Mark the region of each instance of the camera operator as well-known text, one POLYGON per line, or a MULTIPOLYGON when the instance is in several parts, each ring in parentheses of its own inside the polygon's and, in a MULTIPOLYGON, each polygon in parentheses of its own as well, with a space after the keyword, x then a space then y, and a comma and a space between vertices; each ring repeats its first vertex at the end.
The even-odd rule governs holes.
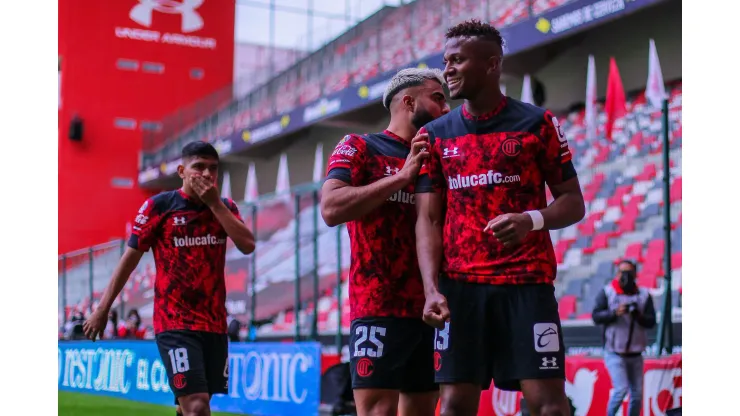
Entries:
POLYGON ((656 323, 655 310, 651 296, 647 289, 638 287, 636 281, 636 264, 627 260, 622 260, 618 266, 618 274, 597 296, 592 316, 594 322, 604 326, 604 353, 605 365, 612 381, 613 391, 607 407, 607 416, 615 416, 629 390, 630 396, 628 416, 640 416, 643 393, 643 352, 647 346, 647 330, 653 328, 656 323))

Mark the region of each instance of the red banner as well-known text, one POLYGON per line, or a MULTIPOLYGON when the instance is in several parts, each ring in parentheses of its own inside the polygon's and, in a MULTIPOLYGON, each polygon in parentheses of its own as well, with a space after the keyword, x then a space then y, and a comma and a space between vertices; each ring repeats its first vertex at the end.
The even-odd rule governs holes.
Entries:
MULTIPOLYGON (((599 416, 605 414, 612 387, 611 381, 602 358, 577 356, 569 356, 566 360, 566 393, 576 409, 574 416, 599 416)), ((682 356, 679 354, 665 358, 645 360, 642 412, 641 416, 663 416, 667 410, 682 406, 682 356)), ((520 392, 510 392, 499 390, 492 385, 490 389, 482 392, 478 416, 521 416, 520 404, 522 396, 520 392)), ((622 410, 617 416, 627 415, 627 410, 629 395, 626 395, 622 410)))

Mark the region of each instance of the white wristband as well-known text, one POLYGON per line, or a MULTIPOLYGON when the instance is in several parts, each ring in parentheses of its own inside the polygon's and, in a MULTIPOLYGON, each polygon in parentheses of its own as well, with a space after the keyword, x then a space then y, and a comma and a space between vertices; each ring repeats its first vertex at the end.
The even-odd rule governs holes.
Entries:
POLYGON ((544 219, 540 211, 536 210, 531 210, 533 211, 526 211, 525 213, 529 215, 531 217, 533 224, 533 229, 531 230, 541 230, 544 226, 544 219))

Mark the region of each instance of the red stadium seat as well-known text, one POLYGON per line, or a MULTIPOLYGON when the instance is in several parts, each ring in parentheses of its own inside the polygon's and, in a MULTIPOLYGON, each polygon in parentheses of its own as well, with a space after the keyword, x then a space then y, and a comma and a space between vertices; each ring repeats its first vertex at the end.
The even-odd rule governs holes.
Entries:
POLYGON ((601 234, 597 234, 593 239, 590 247, 583 248, 583 254, 592 254, 595 252, 609 247, 609 240, 611 236, 611 233, 603 233, 601 234))
POLYGON ((657 280, 658 274, 653 271, 642 271, 638 273, 638 277, 637 282, 639 286, 650 289, 657 288, 657 280))
POLYGON ((558 264, 562 264, 564 259, 565 254, 574 240, 561 240, 556 243, 555 247, 555 251, 556 259, 558 264))
POLYGON ((626 249, 624 255, 625 259, 633 260, 639 263, 643 262, 642 251, 643 243, 637 242, 629 245, 626 249))
POLYGON ((671 257, 671 267, 673 270, 682 268, 682 252, 676 252, 678 253, 673 253, 671 257))
POLYGON ((578 224, 578 229, 581 233, 581 235, 590 236, 594 234, 595 230, 595 223, 603 217, 604 213, 602 212, 596 212, 589 215, 585 220, 578 224))
POLYGON ((622 206, 624 196, 629 194, 632 190, 632 185, 619 185, 612 196, 607 200, 607 207, 617 206, 622 206))
POLYGON ((646 164, 642 172, 637 176, 635 178, 636 181, 645 181, 653 179, 656 175, 656 165, 653 163, 648 163, 650 164, 646 164))
POLYGON ((558 302, 558 306, 559 314, 561 319, 570 319, 571 315, 575 314, 576 310, 576 306, 577 300, 576 296, 572 295, 565 295, 560 298, 558 302))
POLYGON ((682 177, 677 177, 673 182, 670 187, 670 201, 671 203, 683 200, 682 199, 682 177))

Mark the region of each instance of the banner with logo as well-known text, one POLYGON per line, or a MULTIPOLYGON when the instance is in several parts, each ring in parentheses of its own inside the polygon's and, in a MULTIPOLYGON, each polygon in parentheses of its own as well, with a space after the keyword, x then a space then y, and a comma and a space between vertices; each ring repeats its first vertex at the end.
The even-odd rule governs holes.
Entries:
MULTIPOLYGON (((566 360, 566 393, 571 400, 576 410, 573 416, 601 416, 605 414, 612 387, 611 381, 602 357, 568 356, 566 360)), ((682 356, 678 354, 664 358, 646 358, 644 368, 644 382, 641 416, 665 416, 666 411, 682 405, 682 356)), ((521 416, 521 392, 500 391, 492 383, 491 388, 482 392, 478 416, 521 416)), ((627 416, 629 395, 627 395, 617 416, 627 416)))
POLYGON ((511 55, 575 33, 627 14, 665 0, 576 0, 554 9, 539 16, 501 29, 501 34, 506 43, 507 53, 511 55))
MULTIPOLYGON (((229 344, 229 393, 225 395, 215 395, 211 402, 211 410, 254 415, 318 415, 321 365, 320 344, 311 342, 299 343, 243 343, 229 344)), ((146 341, 103 341, 95 342, 58 342, 58 390, 69 391, 122 398, 134 401, 173 406, 174 398, 169 387, 166 371, 155 343, 146 341)))

